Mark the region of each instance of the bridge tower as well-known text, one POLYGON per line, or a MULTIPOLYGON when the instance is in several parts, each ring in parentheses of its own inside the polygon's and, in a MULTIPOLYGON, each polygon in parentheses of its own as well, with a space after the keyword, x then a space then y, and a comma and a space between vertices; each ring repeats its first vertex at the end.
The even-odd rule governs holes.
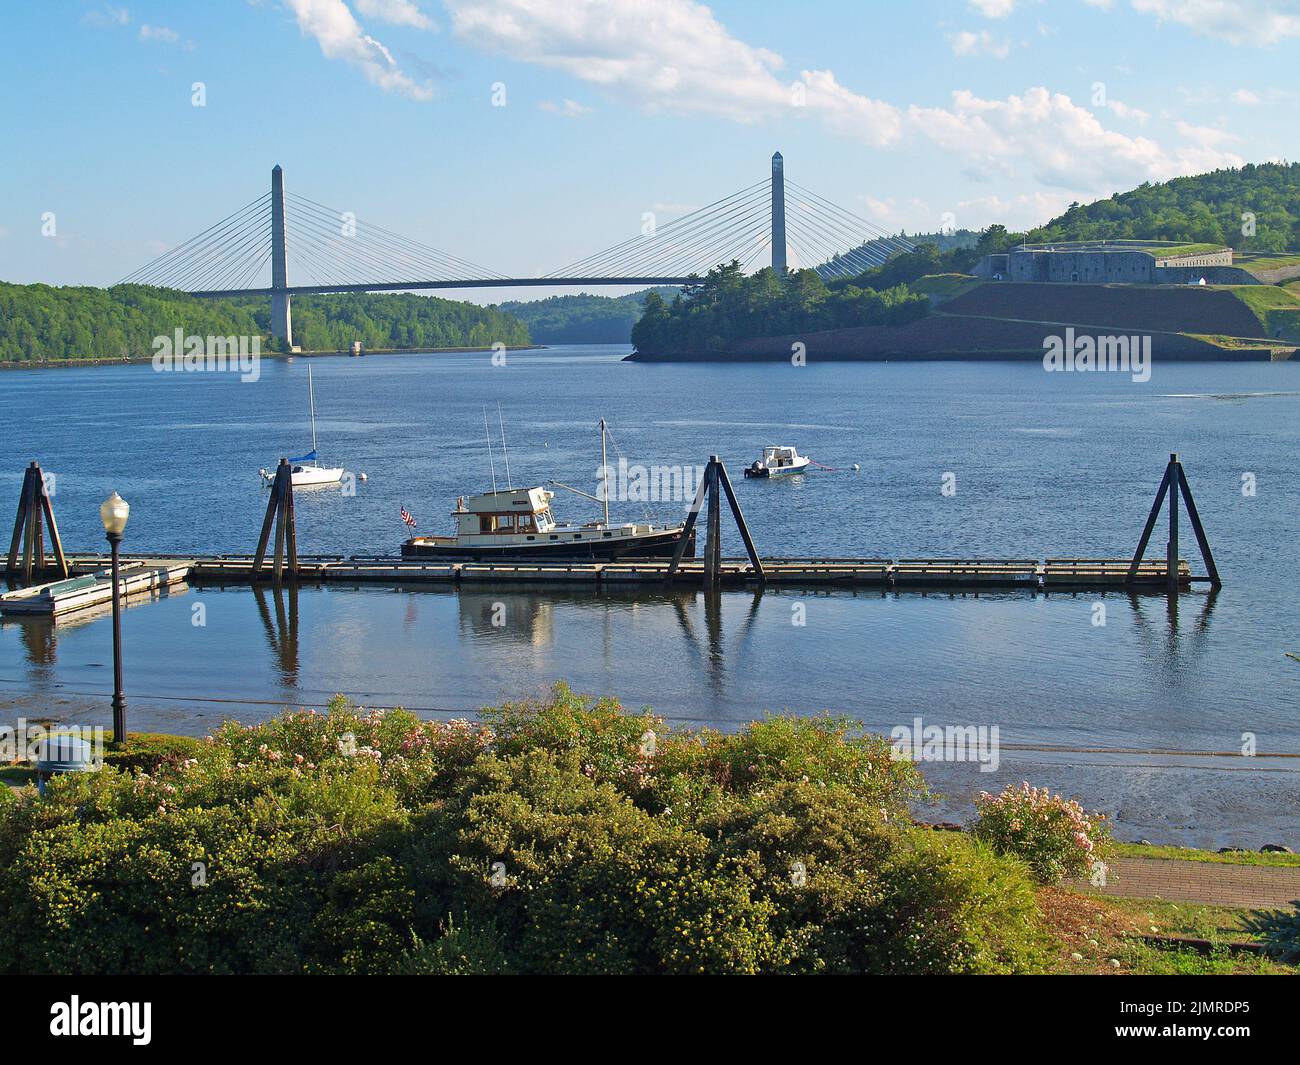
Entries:
POLYGON ((272 223, 271 325, 272 337, 284 340, 287 348, 292 349, 291 297, 287 292, 286 236, 284 188, 282 168, 277 164, 272 171, 271 219, 272 223))
POLYGON ((785 221, 785 199, 783 157, 779 151, 773 154, 771 161, 771 264, 774 271, 780 276, 785 275, 787 268, 787 251, 785 221))

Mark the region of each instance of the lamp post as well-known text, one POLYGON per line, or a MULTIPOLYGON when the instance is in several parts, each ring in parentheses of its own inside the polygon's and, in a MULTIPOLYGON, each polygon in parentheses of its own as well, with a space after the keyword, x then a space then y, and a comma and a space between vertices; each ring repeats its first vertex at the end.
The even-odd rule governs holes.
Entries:
POLYGON ((114 672, 114 692, 112 700, 113 724, 113 740, 115 744, 124 743, 126 738, 126 703, 123 689, 121 645, 119 570, 119 547, 129 515, 129 504, 115 492, 101 504, 100 515, 111 550, 113 642, 114 672))

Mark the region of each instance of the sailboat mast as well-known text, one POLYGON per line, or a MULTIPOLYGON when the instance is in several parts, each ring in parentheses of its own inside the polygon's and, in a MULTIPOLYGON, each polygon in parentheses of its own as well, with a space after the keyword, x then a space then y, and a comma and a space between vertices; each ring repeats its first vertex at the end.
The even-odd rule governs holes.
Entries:
POLYGON ((485 427, 485 437, 489 454, 493 493, 495 494, 497 490, 495 475, 495 468, 490 431, 486 406, 483 406, 483 412, 485 427))
POLYGON ((609 472, 606 457, 606 424, 603 417, 599 424, 601 435, 601 451, 602 495, 604 507, 604 526, 609 527, 609 472))
POLYGON ((308 369, 309 381, 309 404, 311 421, 312 437, 312 451, 314 454, 317 450, 316 421, 314 407, 314 389, 311 366, 309 365, 308 369))
POLYGON ((505 463, 505 467, 507 483, 507 490, 512 490, 513 486, 508 456, 502 411, 500 402, 498 402, 498 412, 500 429, 502 441, 502 450, 505 463))

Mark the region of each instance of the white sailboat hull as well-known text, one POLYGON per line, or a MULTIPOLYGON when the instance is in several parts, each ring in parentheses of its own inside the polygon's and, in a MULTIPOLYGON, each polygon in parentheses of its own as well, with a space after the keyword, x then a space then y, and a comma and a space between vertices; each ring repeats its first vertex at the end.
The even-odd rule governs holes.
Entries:
MULTIPOLYGON (((313 466, 300 466, 294 468, 291 473, 291 482, 294 487, 334 484, 341 481, 346 471, 342 468, 332 468, 313 466)), ((275 476, 274 471, 262 470, 261 475, 268 484, 273 483, 275 476)))

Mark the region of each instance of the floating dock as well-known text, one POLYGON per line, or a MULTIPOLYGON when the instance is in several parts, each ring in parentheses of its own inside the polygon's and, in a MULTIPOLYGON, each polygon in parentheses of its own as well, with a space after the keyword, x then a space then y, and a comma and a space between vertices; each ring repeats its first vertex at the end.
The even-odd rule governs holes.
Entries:
MULTIPOLYGON (((1045 560, 1003 559, 763 558, 761 579, 748 559, 721 559, 719 583, 732 588, 753 585, 812 587, 870 587, 885 590, 968 590, 982 588, 1038 590, 1101 589, 1164 589, 1168 583, 1164 560, 1143 561, 1130 582, 1128 559, 1049 558, 1045 560)), ((704 560, 684 560, 670 582, 668 560, 599 563, 413 562, 394 556, 330 556, 298 556, 297 583, 399 583, 437 585, 541 584, 681 587, 700 586, 705 576, 704 560)), ((191 557, 132 556, 123 560, 123 585, 129 594, 177 582, 238 584, 255 582, 253 556, 191 557)), ((101 574, 108 562, 104 556, 69 556, 71 579, 0 595, 0 612, 58 614, 109 600, 111 582, 101 574)), ((1179 560, 1177 583, 1186 588, 1196 581, 1186 560, 1179 560)), ((271 576, 264 568, 256 580, 267 581, 271 576)))
MULTIPOLYGON (((260 581, 307 583, 401 583, 419 585, 577 585, 620 588, 741 587, 875 588, 884 591, 969 591, 973 589, 1163 591, 1174 596, 1195 583, 1222 585, 1181 464, 1175 452, 1170 458, 1135 553, 1131 558, 837 558, 761 557, 756 550, 720 457, 712 455, 672 558, 611 561, 412 561, 385 555, 302 555, 298 553, 290 466, 281 458, 254 554, 202 556, 131 555, 122 560, 125 595, 156 591, 174 583, 256 584, 260 581), (1208 574, 1195 576, 1179 554, 1177 499, 1181 493, 1208 574), (724 493, 746 549, 746 557, 721 557, 720 512, 724 493), (1166 499, 1169 505, 1169 535, 1164 559, 1146 559, 1145 552, 1166 499), (682 555, 707 500, 707 538, 702 559, 687 559, 682 555), (274 550, 268 565, 267 555, 274 527, 274 550)), ((64 555, 38 463, 32 461, 26 473, 6 567, 11 580, 21 571, 25 588, 0 595, 0 614, 57 616, 112 601, 112 581, 105 571, 111 560, 101 555, 64 555), (49 524, 54 565, 47 564, 41 523, 49 524), (45 585, 32 582, 53 577, 61 578, 45 585)))
MULTIPOLYGON (((0 615, 21 617, 28 616, 56 617, 105 605, 112 605, 112 577, 106 559, 93 559, 71 570, 75 576, 0 594, 0 615)), ((122 595, 128 602, 132 597, 157 594, 169 586, 183 582, 192 569, 191 563, 178 561, 164 562, 133 560, 121 566, 119 576, 122 595)))

